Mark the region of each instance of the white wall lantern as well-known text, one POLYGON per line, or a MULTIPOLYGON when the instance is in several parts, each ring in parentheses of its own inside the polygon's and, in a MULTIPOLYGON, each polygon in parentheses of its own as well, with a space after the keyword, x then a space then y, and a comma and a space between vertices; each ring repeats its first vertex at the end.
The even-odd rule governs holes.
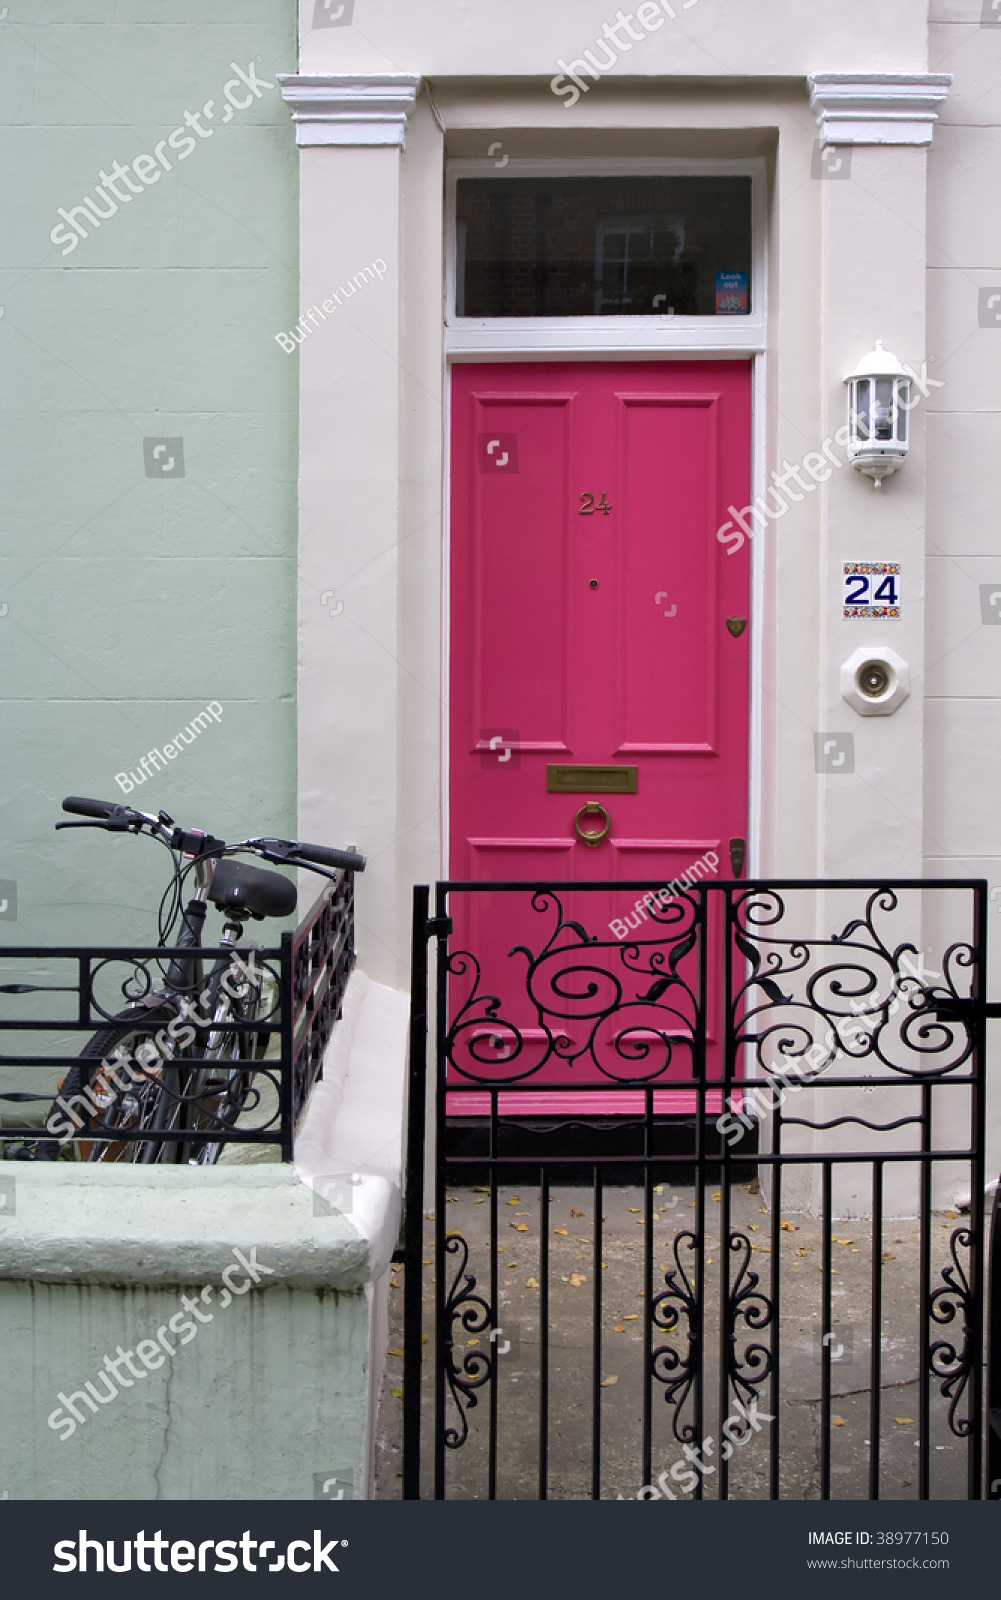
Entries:
POLYGON ((877 341, 876 348, 860 360, 854 370, 844 380, 849 386, 848 415, 849 440, 846 454, 857 471, 874 479, 874 487, 879 488, 882 479, 900 469, 905 462, 909 446, 908 433, 908 413, 910 409, 910 379, 896 356, 883 348, 882 341, 877 341))

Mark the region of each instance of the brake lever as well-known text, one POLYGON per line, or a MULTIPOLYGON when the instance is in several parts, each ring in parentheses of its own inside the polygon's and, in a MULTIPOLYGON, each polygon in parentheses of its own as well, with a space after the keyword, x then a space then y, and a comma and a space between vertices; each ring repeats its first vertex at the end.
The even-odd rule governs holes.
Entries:
POLYGON ((97 828, 103 831, 130 831, 139 832, 142 825, 141 819, 129 819, 114 821, 109 819, 105 821, 60 822, 54 825, 55 831, 73 828, 97 828))

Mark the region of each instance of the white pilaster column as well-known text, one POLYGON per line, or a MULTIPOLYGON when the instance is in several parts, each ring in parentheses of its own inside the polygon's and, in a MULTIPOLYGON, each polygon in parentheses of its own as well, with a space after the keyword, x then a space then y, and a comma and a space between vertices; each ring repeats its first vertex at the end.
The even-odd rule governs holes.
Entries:
POLYGON ((300 151, 300 325, 295 331, 300 369, 298 713, 299 836, 314 842, 355 845, 369 858, 368 870, 358 886, 358 948, 362 968, 377 981, 396 983, 395 864, 397 837, 398 656, 397 652, 400 363, 400 154, 420 78, 404 75, 286 76, 279 82, 290 107, 300 151))
MULTIPOLYGON (((880 488, 845 464, 826 485, 820 567, 824 623, 818 732, 853 735, 855 768, 818 776, 820 799, 818 870, 823 876, 921 876, 923 855, 923 760, 925 489, 925 401, 909 415, 910 453, 904 467, 880 488), (891 646, 910 668, 910 696, 891 716, 861 715, 841 697, 840 666, 861 646, 877 657, 882 646, 891 646), (901 563, 901 616, 897 619, 843 618, 843 566, 850 561, 901 563)), ((809 81, 823 152, 813 169, 822 190, 821 361, 826 437, 831 438, 847 419, 847 389, 842 379, 879 340, 919 374, 935 378, 934 352, 926 349, 926 155, 937 111, 952 80, 945 74, 816 74, 809 81)))

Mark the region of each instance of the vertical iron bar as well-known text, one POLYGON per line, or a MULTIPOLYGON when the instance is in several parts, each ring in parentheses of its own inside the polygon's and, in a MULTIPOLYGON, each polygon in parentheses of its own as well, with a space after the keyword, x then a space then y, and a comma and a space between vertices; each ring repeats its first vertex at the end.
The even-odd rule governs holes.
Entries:
POLYGON ((645 1090, 646 1108, 644 1143, 646 1162, 644 1171, 645 1215, 645 1226, 643 1292, 643 1330, 642 1469, 640 1483, 644 1485, 652 1484, 652 1327, 651 1318, 653 1267, 653 1162, 654 1152, 653 1087, 647 1086, 645 1090))
MULTIPOLYGON (((710 889, 700 883, 695 891, 695 914, 699 922, 698 1013, 693 1052, 696 1105, 695 1187, 696 1217, 695 1307, 690 1330, 689 1355, 694 1356, 695 1372, 693 1387, 693 1424, 696 1442, 700 1444, 704 1436, 705 1328, 705 1261, 706 1251, 705 1218, 706 1154, 705 1127, 707 1115, 708 958, 710 889)), ((725 1042, 728 1030, 728 990, 724 979, 723 1014, 720 1031, 725 1042)), ((702 1499, 702 1477, 699 1473, 693 1499, 702 1499)), ((724 939, 724 969, 728 974, 728 953, 724 939)), ((725 905, 729 907, 729 893, 725 892, 725 905)))
POLYGON ((873 1185, 871 1247, 870 1394, 869 1500, 876 1501, 880 1498, 881 1436, 881 1378, 883 1182, 883 1162, 873 1161, 873 1185))
MULTIPOLYGON (((983 1378, 984 1274, 986 1102, 985 1088, 986 1038, 987 923, 988 905, 986 882, 979 882, 973 892, 973 943, 976 954, 974 998, 975 1002, 973 1075, 975 1079, 971 1092, 971 1194, 970 1229, 972 1236, 971 1258, 972 1326, 967 1336, 973 1348, 973 1366, 971 1381, 968 1498, 980 1500, 983 1492, 983 1378)), ((993 1433, 988 1416, 988 1428, 993 1433)))
POLYGON ((548 1461, 549 1345, 549 1232, 550 1200, 549 1179, 545 1167, 540 1168, 540 1308, 539 1453, 539 1500, 548 1499, 548 1461))
MULTIPOLYGON (((446 1362, 452 1362, 452 1324, 446 1325, 447 1268, 445 1244, 445 1172, 447 1155, 446 1132, 446 1061, 444 1042, 447 1036, 447 979, 448 957, 447 937, 438 933, 436 954, 436 1039, 434 1182, 435 1248, 434 1255, 435 1321, 435 1370, 434 1499, 445 1499, 445 1459, 446 1362)), ((447 887, 439 882, 435 891, 435 920, 441 924, 447 915, 447 887)))
POLYGON ((995 1191, 992 1215, 988 1288, 989 1292, 989 1333, 988 1356, 987 1422, 987 1499, 1001 1498, 993 1486, 1001 1480, 1001 1185, 995 1191))
POLYGON ((595 1276, 593 1302, 592 1372, 592 1428, 591 1499, 600 1500, 601 1482, 600 1452, 601 1444, 601 1416, 600 1412, 601 1354, 602 1349, 601 1328, 602 1302, 601 1256, 602 1246, 602 1168, 596 1165, 593 1170, 594 1195, 595 1276))
POLYGON ((495 1164, 498 1155, 497 1134, 499 1091, 493 1087, 489 1091, 490 1105, 488 1147, 490 1163, 490 1285, 489 1299, 492 1346, 490 1360, 488 1469, 488 1500, 496 1500, 497 1464, 497 1432, 500 1348, 503 1336, 498 1334, 499 1292, 497 1266, 498 1247, 497 1168, 495 1164))
MULTIPOLYGON (((770 1392, 772 1419, 770 1426, 770 1500, 780 1500, 780 1376, 781 1354, 781 1244, 782 1164, 779 1160, 770 1167, 772 1177, 772 1251, 770 1273, 770 1288, 772 1304, 772 1375, 770 1392)), ((772 1128, 772 1145, 774 1154, 781 1154, 782 1118, 781 1100, 775 1107, 772 1128)))
MULTIPOLYGON (((281 935, 280 958, 281 990, 281 1031, 280 1118, 282 1161, 291 1162, 293 1158, 294 1118, 294 1075, 295 1071, 294 1050, 294 1011, 295 1007, 294 980, 293 933, 288 929, 281 935)), ((199 1053, 204 1057, 204 1043, 200 1038, 198 1044, 199 1053)))
POLYGON ((824 1160, 822 1167, 822 1258, 823 1292, 822 1302, 821 1437, 821 1500, 830 1500, 831 1454, 831 1281, 832 1251, 831 1247, 832 1205, 831 1191, 832 1183, 832 1163, 824 1160))
POLYGON ((403 1441, 403 1499, 420 1499, 422 1304, 423 1199, 425 1139, 427 1047, 427 932, 429 887, 420 885, 414 887, 411 956, 411 1001, 409 1043, 407 1121, 407 1165, 405 1203, 403 1441))
POLYGON ((919 1350, 919 1499, 926 1501, 929 1497, 930 1432, 930 1404, 929 1363, 930 1358, 931 1200, 931 1087, 926 1084, 921 1087, 921 1150, 919 1211, 921 1224, 919 1305, 920 1309, 919 1350))

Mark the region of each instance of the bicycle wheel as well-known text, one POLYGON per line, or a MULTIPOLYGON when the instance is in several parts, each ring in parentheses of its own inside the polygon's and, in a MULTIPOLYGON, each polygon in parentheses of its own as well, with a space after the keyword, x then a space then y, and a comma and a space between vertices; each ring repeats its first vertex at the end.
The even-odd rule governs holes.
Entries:
POLYGON ((74 1123, 73 1138, 80 1158, 89 1161, 122 1161, 146 1164, 178 1160, 179 1142, 155 1137, 177 1126, 180 1114, 180 1071, 175 1060, 183 1051, 167 1057, 157 1039, 177 1014, 168 1005, 157 1008, 125 1011, 113 1022, 93 1035, 82 1050, 79 1063, 68 1073, 52 1112, 66 1124, 74 1123), (87 1138, 97 1134, 119 1134, 118 1138, 87 1138))
MULTIPOLYGON (((224 1020, 212 1032, 212 1037, 221 1036, 211 1066, 193 1069, 185 1082, 181 1097, 186 1109, 186 1126, 194 1132, 219 1133, 234 1126, 252 1094, 257 1061, 266 1048, 269 1035, 227 1028, 224 1020)), ((217 1162, 222 1146, 222 1139, 202 1139, 184 1144, 181 1159, 191 1164, 208 1165, 217 1162)), ((257 992, 233 1001, 229 1015, 233 1022, 253 1023, 260 1011, 260 997, 257 992)))

